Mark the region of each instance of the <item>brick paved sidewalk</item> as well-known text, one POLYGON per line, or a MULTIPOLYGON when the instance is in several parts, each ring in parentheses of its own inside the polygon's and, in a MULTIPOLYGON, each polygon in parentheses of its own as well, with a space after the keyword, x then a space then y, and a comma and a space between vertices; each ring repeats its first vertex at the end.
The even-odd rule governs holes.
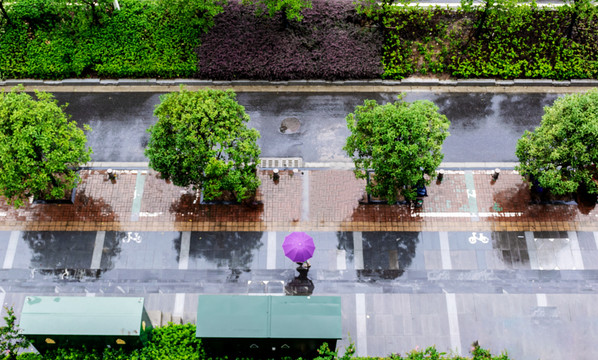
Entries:
POLYGON ((296 229, 322 231, 450 231, 515 230, 522 231, 561 230, 598 231, 598 209, 576 205, 560 205, 532 204, 531 193, 519 175, 513 171, 504 171, 494 183, 488 171, 448 171, 441 183, 433 182, 428 189, 423 208, 416 209, 407 205, 360 204, 365 194, 365 181, 356 179, 350 170, 307 170, 294 174, 289 171, 282 171, 279 182, 274 184, 271 171, 259 171, 262 184, 258 193, 258 203, 225 205, 221 204, 201 204, 196 192, 167 183, 152 171, 119 171, 117 181, 109 181, 104 170, 87 170, 82 172, 82 182, 78 188, 74 204, 30 204, 16 210, 3 203, 0 207, 0 230, 125 230, 148 231, 284 231, 296 229))

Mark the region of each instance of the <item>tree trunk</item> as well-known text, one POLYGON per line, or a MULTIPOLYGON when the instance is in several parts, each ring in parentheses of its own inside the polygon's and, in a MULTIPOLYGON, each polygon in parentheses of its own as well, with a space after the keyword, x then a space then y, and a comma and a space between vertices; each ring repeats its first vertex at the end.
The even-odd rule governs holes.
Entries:
POLYGON ((570 41, 571 40, 573 35, 573 28, 575 27, 579 17, 579 13, 578 2, 580 0, 574 0, 573 6, 572 10, 573 10, 571 21, 567 30, 567 37, 570 41))
POLYGON ((283 29, 287 29, 289 26, 289 21, 287 15, 287 6, 284 6, 281 10, 281 22, 283 29))
POLYGON ((95 1, 93 0, 89 1, 89 2, 91 9, 92 21, 94 25, 99 25, 99 19, 97 15, 95 5, 95 1))
POLYGON ((0 0, 0 12, 1 12, 3 17, 6 19, 8 24, 11 25, 12 25, 12 22, 9 17, 3 5, 3 0, 0 0))
POLYGON ((486 4, 483 12, 479 22, 478 22, 476 30, 473 36, 474 38, 479 39, 483 31, 484 26, 487 19, 488 13, 490 9, 491 4, 490 6, 492 0, 486 0, 486 4))

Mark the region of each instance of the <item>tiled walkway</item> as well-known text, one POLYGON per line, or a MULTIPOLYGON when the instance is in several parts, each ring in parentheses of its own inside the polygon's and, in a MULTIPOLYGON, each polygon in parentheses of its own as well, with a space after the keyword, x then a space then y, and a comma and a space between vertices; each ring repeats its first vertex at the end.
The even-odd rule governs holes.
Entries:
POLYGON ((493 181, 489 171, 482 170, 460 171, 447 171, 441 183, 434 181, 428 188, 428 194, 421 209, 403 205, 365 204, 365 181, 356 179, 350 170, 304 170, 294 174, 290 171, 282 171, 279 182, 273 182, 271 171, 259 171, 262 182, 256 202, 229 205, 217 204, 202 204, 197 192, 167 183, 152 171, 119 171, 117 181, 109 181, 104 170, 84 170, 74 204, 32 204, 15 210, 3 203, 0 207, 0 230, 122 230, 149 231, 283 231, 295 229, 325 231, 538 231, 594 231, 598 230, 597 209, 579 204, 535 204, 527 185, 515 171, 503 171, 497 181, 493 181))

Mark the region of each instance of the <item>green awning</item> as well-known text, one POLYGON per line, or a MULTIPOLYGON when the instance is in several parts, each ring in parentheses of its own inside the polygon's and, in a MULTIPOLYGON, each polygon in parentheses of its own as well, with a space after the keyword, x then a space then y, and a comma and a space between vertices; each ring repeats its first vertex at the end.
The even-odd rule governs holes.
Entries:
POLYGON ((340 297, 328 296, 254 296, 232 295, 201 295, 198 302, 197 323, 197 338, 244 338, 315 339, 342 339, 341 305, 340 297))
POLYGON ((148 321, 144 324, 144 299, 137 297, 133 298, 127 297, 62 297, 28 296, 25 300, 20 320, 20 325, 24 335, 70 335, 87 336, 91 335, 98 336, 139 336, 145 326, 151 327, 148 321))

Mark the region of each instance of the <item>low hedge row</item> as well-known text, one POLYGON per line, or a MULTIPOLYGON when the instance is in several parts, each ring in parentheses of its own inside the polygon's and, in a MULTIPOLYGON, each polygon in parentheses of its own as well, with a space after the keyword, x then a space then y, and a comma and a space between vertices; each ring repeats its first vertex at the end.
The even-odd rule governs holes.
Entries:
POLYGON ((474 78, 598 78, 598 13, 596 5, 582 1, 556 8, 538 8, 535 3, 519 4, 511 0, 499 0, 489 9, 469 7, 463 0, 464 7, 457 10, 394 6, 366 15, 357 13, 352 2, 341 0, 313 0, 313 8, 304 10, 302 22, 282 22, 279 18, 255 17, 253 8, 232 2, 223 7, 218 0, 207 2, 189 2, 173 0, 120 0, 121 10, 114 10, 111 0, 97 0, 95 21, 89 15, 89 5, 63 5, 70 2, 39 0, 15 0, 5 5, 12 19, 12 25, 0 15, 0 78, 29 78, 54 79, 91 76, 109 78, 148 77, 164 78, 195 77, 218 80, 243 79, 287 80, 292 79, 324 79, 333 80, 382 78, 399 79, 412 75, 434 74, 441 77, 474 78))
POLYGON ((285 27, 279 17, 269 18, 255 18, 252 8, 232 2, 226 7, 223 13, 216 18, 214 27, 202 37, 201 45, 198 50, 199 62, 198 77, 208 79, 258 79, 277 80, 300 79, 358 79, 379 78, 382 73, 380 52, 382 41, 381 33, 360 25, 364 18, 357 15, 351 2, 340 0, 314 0, 312 9, 303 10, 304 18, 301 22, 291 21, 289 26, 285 27))
POLYGON ((483 21, 484 13, 482 9, 467 11, 451 11, 439 8, 429 9, 394 7, 384 12, 385 39, 383 60, 384 66, 383 78, 399 79, 414 74, 444 74, 459 78, 548 78, 553 79, 598 78, 598 24, 596 20, 596 7, 592 7, 582 16, 573 21, 573 9, 567 5, 554 9, 538 9, 535 4, 516 4, 518 5, 487 12, 483 21))
POLYGON ((93 76, 112 78, 141 77, 190 77, 197 71, 197 57, 193 50, 198 46, 200 35, 209 25, 186 23, 163 7, 160 2, 129 0, 119 0, 122 10, 114 11, 111 2, 104 7, 97 6, 98 24, 86 18, 88 12, 74 6, 60 7, 53 2, 44 0, 15 0, 14 4, 8 8, 11 22, 3 21, 0 38, 0 78, 23 78, 56 79, 93 76))
MULTIPOLYGON (((164 327, 154 328, 151 339, 143 348, 130 351, 124 351, 120 349, 113 349, 93 350, 81 348, 61 349, 42 355, 35 353, 24 353, 19 355, 17 360, 156 360, 160 359, 177 360, 193 360, 208 359, 201 347, 201 342, 196 337, 196 327, 192 324, 178 325, 170 324, 164 327)), ((386 358, 372 357, 354 357, 355 349, 353 343, 347 347, 343 356, 339 356, 337 351, 330 350, 325 343, 318 351, 319 355, 315 360, 349 360, 353 359, 366 360, 450 360, 510 360, 506 353, 495 357, 488 351, 478 346, 476 341, 471 349, 471 357, 463 357, 439 352, 433 347, 412 350, 404 355, 393 354, 386 358)))

